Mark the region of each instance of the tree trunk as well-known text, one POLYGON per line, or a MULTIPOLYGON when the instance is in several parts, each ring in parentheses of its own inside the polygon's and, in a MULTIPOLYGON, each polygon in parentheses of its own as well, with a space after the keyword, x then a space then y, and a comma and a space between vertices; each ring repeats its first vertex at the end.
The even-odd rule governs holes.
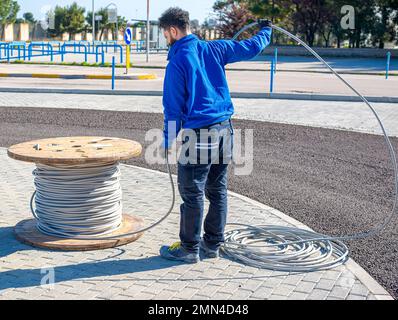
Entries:
POLYGON ((386 7, 382 7, 382 20, 383 30, 384 32, 380 35, 379 44, 379 48, 382 49, 384 48, 384 35, 386 31, 387 27, 388 19, 388 12, 386 7))
POLYGON ((360 44, 361 30, 359 27, 356 31, 355 46, 357 48, 361 47, 360 46, 360 44))
POLYGON ((2 29, 1 36, 0 40, 5 41, 5 24, 3 24, 1 25, 2 29))

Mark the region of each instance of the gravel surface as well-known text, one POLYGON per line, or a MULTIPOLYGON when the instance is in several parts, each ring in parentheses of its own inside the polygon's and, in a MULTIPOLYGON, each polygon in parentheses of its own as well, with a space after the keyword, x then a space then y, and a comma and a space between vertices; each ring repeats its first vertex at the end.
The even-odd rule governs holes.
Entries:
MULTIPOLYGON (((254 130, 254 167, 251 175, 237 177, 231 167, 229 186, 231 190, 257 200, 281 211, 293 217, 319 232, 334 235, 344 235, 370 229, 382 222, 391 213, 393 194, 393 175, 383 138, 379 136, 353 132, 253 121, 235 120, 234 125, 236 129, 250 128, 254 130)), ((152 128, 162 128, 162 118, 161 114, 65 109, 27 108, 13 108, 1 107, 0 112, 0 146, 5 147, 21 142, 54 136, 90 135, 113 136, 137 140, 145 146, 144 138, 146 131, 152 128)), ((390 225, 379 235, 372 238, 347 242, 351 256, 397 299, 398 297, 398 237, 397 220, 395 216, 390 225)), ((157 165, 149 166, 143 156, 127 161, 131 164, 164 171, 166 167, 157 165)), ((398 139, 393 138, 393 144, 397 151, 398 139)))

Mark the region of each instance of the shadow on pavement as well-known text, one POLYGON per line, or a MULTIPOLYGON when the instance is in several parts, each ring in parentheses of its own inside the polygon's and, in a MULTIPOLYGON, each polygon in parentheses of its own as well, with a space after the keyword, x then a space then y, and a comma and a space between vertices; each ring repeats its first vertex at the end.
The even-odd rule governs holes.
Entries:
MULTIPOLYGON (((136 273, 169 268, 173 266, 181 264, 172 261, 168 261, 158 256, 137 259, 119 260, 92 262, 54 267, 54 283, 82 279, 88 281, 92 278, 130 274, 134 275, 136 273)), ((51 271, 47 268, 43 269, 39 268, 33 269, 17 269, 0 272, 0 291, 11 288, 22 288, 26 287, 39 286, 43 280, 51 271)), ((131 281, 136 281, 132 277, 131 281)), ((43 284, 47 284, 45 281, 43 284)))

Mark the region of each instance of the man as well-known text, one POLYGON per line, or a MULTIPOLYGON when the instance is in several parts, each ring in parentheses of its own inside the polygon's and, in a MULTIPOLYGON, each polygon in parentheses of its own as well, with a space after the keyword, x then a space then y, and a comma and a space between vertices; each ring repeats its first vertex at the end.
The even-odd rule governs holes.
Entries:
POLYGON ((225 76, 225 64, 251 59, 260 53, 269 44, 272 31, 269 20, 259 20, 261 30, 256 36, 244 41, 221 40, 205 42, 200 40, 190 32, 189 13, 179 8, 169 8, 158 20, 170 47, 164 83, 163 103, 164 109, 164 138, 163 142, 164 156, 168 156, 168 151, 181 128, 183 128, 183 150, 178 162, 178 186, 183 202, 180 208, 180 241, 168 246, 161 246, 160 255, 167 259, 194 263, 199 261, 199 251, 201 248, 206 258, 216 258, 219 254, 219 247, 224 241, 224 231, 227 215, 227 168, 231 159, 233 138, 233 128, 230 119, 234 110, 225 76), (210 201, 209 210, 205 219, 203 240, 200 239, 204 206, 204 195, 210 201))

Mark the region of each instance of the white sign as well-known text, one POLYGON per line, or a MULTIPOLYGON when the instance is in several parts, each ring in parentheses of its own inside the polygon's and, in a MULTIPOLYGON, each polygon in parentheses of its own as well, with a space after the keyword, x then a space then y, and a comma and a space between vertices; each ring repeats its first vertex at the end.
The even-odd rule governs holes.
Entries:
POLYGON ((96 21, 101 21, 103 17, 100 15, 96 15, 95 18, 96 21))
POLYGON ((111 23, 117 23, 117 9, 111 8, 110 7, 107 11, 108 15, 108 22, 111 23))

